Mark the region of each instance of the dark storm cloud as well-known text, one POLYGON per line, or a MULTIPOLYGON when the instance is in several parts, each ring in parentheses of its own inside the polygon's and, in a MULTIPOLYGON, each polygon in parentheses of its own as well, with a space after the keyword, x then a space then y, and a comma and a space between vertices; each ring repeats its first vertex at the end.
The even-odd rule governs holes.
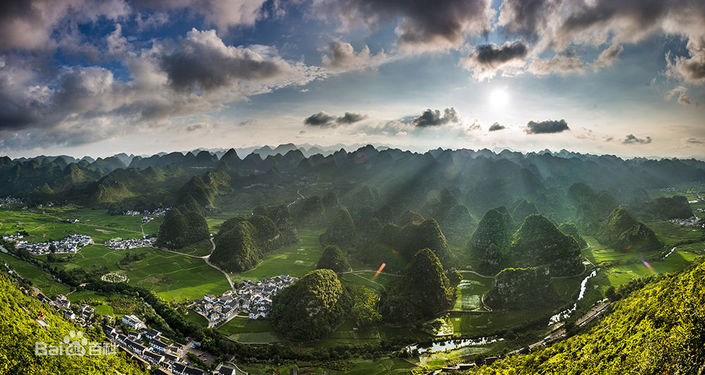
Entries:
POLYGON ((496 122, 489 127, 489 130, 490 132, 502 130, 506 128, 506 127, 496 122))
POLYGON ((562 119, 557 121, 553 120, 542 121, 538 122, 530 121, 527 125, 525 130, 527 134, 544 134, 559 133, 564 131, 569 130, 569 128, 565 120, 562 119))
POLYGON ((366 118, 366 116, 364 115, 349 112, 345 112, 344 116, 336 118, 336 123, 341 124, 350 124, 361 121, 362 120, 366 118))
POLYGON ((500 8, 500 14, 498 23, 511 33, 521 35, 534 42, 539 36, 540 31, 546 23, 552 12, 561 2, 560 0, 504 0, 500 8))
POLYGON ((633 135, 634 134, 628 134, 622 142, 624 144, 648 144, 652 142, 652 138, 649 136, 644 137, 646 138, 639 138, 633 135))
POLYGON ((440 110, 434 110, 428 109, 422 113, 422 115, 412 121, 412 124, 417 127, 430 127, 444 125, 448 123, 457 123, 460 121, 456 111, 453 107, 445 109, 442 116, 440 110))
POLYGON ((330 127, 335 125, 335 117, 329 115, 324 112, 320 112, 307 117, 304 121, 305 125, 321 127, 330 127))
POLYGON ((422 49, 441 49, 457 46, 463 42, 468 33, 481 33, 490 30, 491 1, 485 0, 447 0, 425 1, 391 0, 380 1, 374 0, 323 0, 316 3, 327 8, 328 12, 340 18, 346 26, 351 26, 361 23, 373 28, 377 28, 385 23, 393 23, 397 17, 402 18, 402 22, 395 28, 400 44, 405 46, 418 47, 422 49))
POLYGON ((344 116, 338 117, 333 116, 328 114, 324 112, 319 112, 308 117, 303 120, 305 125, 320 127, 324 128, 329 127, 335 127, 343 125, 347 125, 355 123, 361 121, 367 117, 361 114, 353 113, 349 112, 345 112, 344 116))
POLYGON ((194 29, 188 33, 187 37, 173 53, 164 55, 161 59, 161 67, 167 73, 170 85, 177 90, 182 90, 200 89, 208 91, 232 84, 236 80, 261 80, 273 78, 281 74, 288 69, 288 64, 276 56, 264 54, 249 48, 226 46, 213 30, 207 31, 199 31, 194 29))
POLYGON ((498 66, 511 60, 524 58, 528 52, 528 47, 521 41, 516 41, 512 43, 508 42, 498 47, 498 46, 491 44, 478 46, 475 53, 475 59, 479 64, 491 66, 498 66))

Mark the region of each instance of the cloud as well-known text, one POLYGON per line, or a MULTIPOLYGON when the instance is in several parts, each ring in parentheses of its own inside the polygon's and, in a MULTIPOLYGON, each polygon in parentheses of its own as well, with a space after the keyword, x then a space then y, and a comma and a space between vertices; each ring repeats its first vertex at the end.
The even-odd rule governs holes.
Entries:
POLYGON ((530 40, 535 41, 548 21, 552 14, 559 5, 561 1, 539 0, 504 0, 500 8, 500 12, 498 20, 498 24, 511 33, 525 37, 530 40))
POLYGON ((129 49, 129 44, 126 38, 122 34, 122 28, 120 24, 116 24, 114 31, 106 37, 107 52, 112 55, 119 55, 124 53, 129 49))
POLYGON ((73 24, 80 21, 95 21, 101 16, 113 20, 128 14, 130 9, 126 2, 122 0, 101 1, 97 0, 3 0, 0 4, 0 50, 20 49, 25 50, 41 50, 52 49, 58 44, 52 37, 54 33, 58 37, 62 34, 55 32, 62 20, 69 18, 73 24))
POLYGON ((262 9, 267 0, 230 0, 226 1, 218 0, 171 0, 167 1, 157 0, 139 0, 135 2, 137 8, 162 11, 171 11, 183 9, 187 9, 191 12, 201 15, 207 24, 216 26, 219 31, 226 32, 230 27, 243 26, 253 26, 257 20, 264 18, 269 14, 262 9))
POLYGON ((505 129, 506 129, 506 127, 496 122, 489 127, 489 131, 491 132, 498 131, 505 129))
POLYGON ((457 113, 453 107, 444 109, 443 116, 439 110, 435 110, 428 109, 422 113, 422 115, 415 119, 411 122, 415 127, 419 127, 423 128, 428 127, 433 127, 447 124, 448 123, 459 123, 460 121, 457 113))
POLYGON ((367 117, 364 115, 349 112, 345 112, 344 116, 336 118, 336 123, 341 124, 350 124, 361 121, 367 117))
POLYGON ((540 59, 540 58, 533 60, 528 67, 528 71, 538 76, 544 75, 548 75, 556 73, 561 75, 565 75, 571 73, 583 73, 585 66, 581 58, 577 56, 560 55, 556 55, 549 59, 540 59))
POLYGON ((278 56, 272 48, 261 46, 242 47, 226 46, 216 34, 215 30, 199 31, 194 28, 188 32, 186 37, 174 51, 161 57, 161 68, 167 73, 170 85, 177 90, 201 90, 208 91, 233 84, 235 80, 264 80, 278 77, 291 69, 288 63, 278 56))
POLYGON ((206 127, 206 124, 199 123, 197 124, 188 125, 186 128, 186 129, 188 132, 192 132, 197 130, 202 129, 206 127))
POLYGON ((689 90, 684 86, 680 85, 671 90, 666 93, 665 99, 670 102, 673 98, 677 98, 677 102, 682 105, 687 105, 691 104, 691 100, 687 92, 689 90))
POLYGON ((490 30, 490 20, 494 14, 490 0, 447 0, 425 1, 391 0, 384 1, 368 0, 314 0, 314 9, 323 9, 325 13, 321 17, 333 16, 338 18, 346 30, 361 24, 376 30, 384 24, 393 23, 400 19, 395 29, 398 39, 398 44, 408 51, 417 51, 421 52, 459 47, 470 34, 479 35, 490 30))
POLYGON ((544 134, 559 133, 564 131, 569 130, 569 128, 565 120, 562 119, 557 121, 551 120, 536 122, 532 121, 528 122, 525 132, 528 134, 544 134))
MULTIPOLYGON (((578 47, 598 48, 604 45, 609 45, 592 64, 595 70, 611 65, 617 58, 625 43, 637 43, 659 33, 684 37, 687 41, 686 54, 669 58, 669 72, 683 81, 693 83, 705 83, 705 2, 688 0, 628 0, 624 1, 604 0, 581 1, 577 0, 503 0, 499 10, 498 25, 511 35, 519 36, 531 42, 532 53, 537 55, 545 51, 552 51, 560 55, 566 50, 578 47)), ((565 73, 583 71, 576 57, 553 61, 564 69, 553 69, 545 64, 551 60, 538 60, 532 70, 541 73, 558 71, 565 73)))
POLYGON ((466 69, 473 71, 473 76, 480 79, 493 77, 497 70, 508 64, 517 63, 523 66, 523 61, 529 51, 528 46, 522 41, 517 40, 513 42, 506 42, 500 46, 493 44, 479 45, 469 57, 463 60, 463 64, 466 69))
POLYGON ((593 69, 598 70, 604 67, 610 66, 616 61, 623 50, 623 46, 619 44, 613 44, 607 48, 602 51, 596 60, 593 64, 593 69))
POLYGON ((649 136, 644 137, 646 138, 638 138, 632 134, 628 134, 622 142, 622 144, 648 144, 652 142, 652 138, 649 136))
POLYGON ((375 55, 371 55, 368 45, 363 46, 359 52, 355 52, 353 46, 349 43, 334 41, 328 44, 329 50, 328 54, 322 56, 323 65, 329 70, 337 72, 355 71, 376 68, 376 67, 389 61, 389 57, 382 51, 375 55))
POLYGON ((331 127, 335 126, 335 117, 329 115, 324 112, 319 112, 308 117, 304 119, 304 124, 307 125, 321 127, 331 127))
MULTIPOLYGON (((324 75, 320 68, 306 66, 302 62, 290 63, 278 56, 273 48, 262 46, 236 47, 226 46, 212 31, 202 32, 193 29, 179 46, 174 40, 163 40, 146 49, 129 49, 121 55, 121 62, 127 69, 130 78, 119 77, 109 69, 99 66, 60 66, 45 72, 41 67, 42 59, 19 54, 0 55, 0 139, 15 139, 22 135, 28 138, 25 142, 3 142, 8 149, 17 149, 23 144, 32 147, 93 141, 116 135, 133 134, 142 130, 167 126, 176 121, 198 121, 201 114, 217 112, 225 108, 225 103, 246 99, 251 96, 288 86, 304 84, 324 75), (60 129, 66 134, 72 134, 71 138, 49 137, 40 134, 52 134, 60 129), (90 126, 99 123, 100 127, 90 126)), ((119 49, 121 35, 117 28, 110 35, 115 36, 113 46, 119 49)))
POLYGON ((347 125, 355 123, 361 121, 367 117, 364 115, 349 112, 345 112, 344 116, 338 117, 333 116, 328 114, 324 112, 319 112, 308 117, 304 119, 304 124, 306 125, 324 128, 336 127, 342 125, 347 125))

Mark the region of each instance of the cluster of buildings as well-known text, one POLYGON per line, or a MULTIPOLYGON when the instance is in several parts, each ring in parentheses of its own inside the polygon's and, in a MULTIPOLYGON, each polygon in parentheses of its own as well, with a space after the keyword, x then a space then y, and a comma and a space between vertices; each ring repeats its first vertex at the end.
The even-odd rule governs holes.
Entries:
POLYGON ((109 240, 105 241, 105 246, 112 249, 119 250, 127 250, 137 248, 152 247, 156 241, 156 237, 152 237, 150 238, 137 238, 121 240, 109 240))
POLYGON ((148 328, 143 321, 133 315, 126 315, 121 318, 121 323, 130 328, 127 333, 117 331, 115 327, 104 326, 103 330, 106 336, 131 354, 134 360, 148 364, 154 368, 158 366, 157 374, 192 375, 203 375, 207 374, 226 375, 236 374, 235 369, 221 365, 213 372, 207 372, 201 369, 191 367, 185 362, 180 359, 179 346, 168 344, 160 331, 148 328))
POLYGON ((171 208, 156 208, 158 209, 141 211, 137 210, 128 210, 122 213, 123 215, 130 216, 142 216, 142 223, 146 223, 154 219, 154 217, 164 216, 171 208))
POLYGON ((682 226, 692 227, 697 228, 705 229, 705 220, 699 218, 695 216, 685 219, 673 219, 669 220, 669 222, 682 226))
POLYGON ((262 280, 257 282, 249 281, 244 281, 234 290, 227 291, 219 297, 212 295, 205 295, 203 300, 196 300, 193 307, 196 312, 207 318, 211 325, 217 325, 226 322, 237 315, 244 315, 251 319, 266 318, 271 310, 273 296, 277 294, 282 289, 287 287, 298 279, 288 275, 281 275, 275 277, 262 280))
POLYGON ((103 331, 110 341, 115 342, 132 356, 132 359, 154 367, 158 366, 164 372, 168 374, 188 374, 201 375, 206 373, 202 370, 189 367, 182 363, 178 354, 178 348, 165 342, 160 331, 148 328, 143 321, 133 315, 125 315, 120 319, 124 325, 130 328, 127 332, 119 332, 116 328, 108 326, 103 326, 103 331))
MULTIPOLYGON (((73 234, 60 240, 36 243, 25 241, 19 239, 15 240, 17 249, 26 249, 31 255, 43 255, 53 253, 76 253, 83 247, 94 242, 90 236, 82 234, 73 234)), ((6 239, 4 235, 3 239, 12 241, 12 239, 6 239)))
POLYGON ((23 203, 22 199, 10 196, 0 198, 0 207, 17 204, 23 204, 23 203))

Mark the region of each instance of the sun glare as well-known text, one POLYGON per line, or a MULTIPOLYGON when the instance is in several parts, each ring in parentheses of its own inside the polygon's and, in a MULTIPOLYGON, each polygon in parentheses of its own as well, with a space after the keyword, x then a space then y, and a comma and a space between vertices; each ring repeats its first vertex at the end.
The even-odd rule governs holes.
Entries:
POLYGON ((506 107, 509 101, 509 95, 505 88, 497 88, 492 90, 489 96, 489 101, 491 106, 496 109, 502 109, 506 107))

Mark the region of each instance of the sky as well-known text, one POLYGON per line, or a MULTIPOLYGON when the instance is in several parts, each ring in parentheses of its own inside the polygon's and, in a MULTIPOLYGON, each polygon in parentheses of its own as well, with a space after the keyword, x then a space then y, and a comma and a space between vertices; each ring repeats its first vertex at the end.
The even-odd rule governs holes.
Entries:
POLYGON ((422 151, 436 147, 528 151, 565 149, 579 152, 625 156, 705 158, 705 2, 701 0, 364 0, 7 0, 0 3, 0 155, 15 157, 40 155, 107 156, 121 152, 140 154, 210 148, 242 147, 284 144, 375 144, 422 151))

